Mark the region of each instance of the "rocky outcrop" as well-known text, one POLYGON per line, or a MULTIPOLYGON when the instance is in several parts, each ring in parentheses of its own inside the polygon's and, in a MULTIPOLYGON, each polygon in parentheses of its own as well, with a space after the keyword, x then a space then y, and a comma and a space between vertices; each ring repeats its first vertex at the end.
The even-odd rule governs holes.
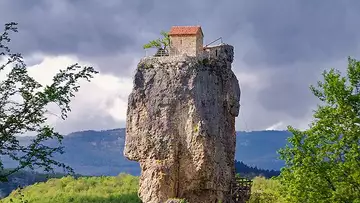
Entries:
POLYGON ((224 45, 216 53, 217 57, 188 57, 184 56, 170 57, 151 57, 142 59, 138 65, 134 80, 133 90, 129 97, 128 104, 125 148, 123 153, 128 159, 138 161, 142 170, 140 180, 139 197, 146 203, 163 203, 172 198, 185 198, 189 203, 219 202, 228 202, 230 185, 234 175, 235 131, 235 119, 238 115, 239 109, 240 91, 238 81, 231 69, 231 64, 233 60, 233 47, 229 45, 224 45))

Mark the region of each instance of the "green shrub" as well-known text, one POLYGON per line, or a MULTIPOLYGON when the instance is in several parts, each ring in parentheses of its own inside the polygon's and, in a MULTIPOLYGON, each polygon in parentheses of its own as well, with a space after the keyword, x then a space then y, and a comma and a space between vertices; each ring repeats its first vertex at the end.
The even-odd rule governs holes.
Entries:
POLYGON ((263 177, 254 177, 251 189, 251 194, 250 198, 249 203, 285 203, 285 201, 283 198, 280 193, 281 189, 281 185, 280 183, 277 179, 273 178, 271 179, 267 179, 263 177))

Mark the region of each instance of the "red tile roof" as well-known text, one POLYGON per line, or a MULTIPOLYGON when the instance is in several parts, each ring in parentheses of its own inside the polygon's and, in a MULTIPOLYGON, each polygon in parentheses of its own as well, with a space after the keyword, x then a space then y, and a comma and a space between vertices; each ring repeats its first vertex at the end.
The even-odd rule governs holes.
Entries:
POLYGON ((199 31, 203 36, 203 33, 201 27, 202 26, 172 26, 172 27, 169 33, 169 36, 176 35, 196 35, 199 31))

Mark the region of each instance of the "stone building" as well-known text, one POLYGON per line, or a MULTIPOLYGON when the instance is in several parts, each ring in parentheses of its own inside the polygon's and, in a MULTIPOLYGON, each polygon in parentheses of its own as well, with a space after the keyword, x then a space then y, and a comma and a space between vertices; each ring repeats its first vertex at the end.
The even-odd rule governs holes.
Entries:
POLYGON ((203 49, 203 38, 204 36, 202 31, 201 26, 173 26, 170 31, 169 33, 170 41, 170 55, 181 55, 185 54, 189 56, 197 56, 202 53, 203 49))

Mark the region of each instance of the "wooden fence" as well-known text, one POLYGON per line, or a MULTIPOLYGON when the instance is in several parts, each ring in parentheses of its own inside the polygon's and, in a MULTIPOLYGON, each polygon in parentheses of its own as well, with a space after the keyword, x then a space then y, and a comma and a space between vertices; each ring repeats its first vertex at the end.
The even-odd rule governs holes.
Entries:
POLYGON ((235 177, 235 178, 232 185, 231 192, 232 199, 232 203, 245 203, 249 200, 251 192, 252 181, 245 178, 239 177, 235 177))

